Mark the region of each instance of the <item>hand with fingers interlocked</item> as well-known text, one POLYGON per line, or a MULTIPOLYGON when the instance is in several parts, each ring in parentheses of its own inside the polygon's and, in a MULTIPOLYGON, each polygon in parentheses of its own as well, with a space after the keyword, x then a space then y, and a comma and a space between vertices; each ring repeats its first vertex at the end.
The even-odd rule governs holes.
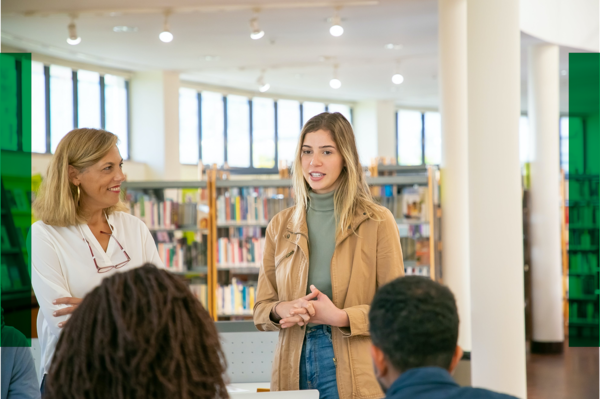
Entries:
MULTIPOLYGON (((70 305, 70 306, 54 311, 53 314, 54 317, 58 317, 68 315, 72 313, 82 301, 84 299, 80 298, 68 297, 62 297, 64 298, 59 298, 53 301, 53 305, 70 305)), ((67 321, 59 322, 58 327, 63 328, 67 321)))
POLYGON ((320 291, 313 285, 310 286, 311 293, 294 301, 280 303, 276 306, 275 311, 280 318, 279 322, 282 328, 288 328, 297 325, 302 326, 309 323, 328 325, 338 327, 349 327, 349 319, 347 313, 335 305, 328 296, 320 291))

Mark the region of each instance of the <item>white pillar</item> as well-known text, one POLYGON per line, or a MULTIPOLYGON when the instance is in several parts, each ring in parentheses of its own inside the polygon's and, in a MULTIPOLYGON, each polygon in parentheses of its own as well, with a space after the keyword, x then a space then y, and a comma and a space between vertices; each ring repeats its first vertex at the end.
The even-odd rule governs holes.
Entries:
POLYGON ((147 179, 152 180, 180 180, 179 143, 179 75, 175 72, 163 71, 137 72, 131 80, 131 115, 132 119, 131 142, 131 158, 135 161, 146 163, 148 167, 147 179))
POLYGON ((559 159, 559 49, 557 45, 542 44, 530 47, 528 65, 528 113, 530 129, 530 173, 531 179, 530 202, 530 228, 532 295, 532 352, 562 352, 562 343, 564 339, 562 305, 562 277, 560 236, 559 181, 560 170, 559 159))
POLYGON ((527 396, 526 381, 523 270, 523 253, 521 183, 518 134, 520 111, 520 51, 519 0, 467 0, 468 167, 469 199, 469 244, 471 279, 472 332, 472 386, 486 388, 523 398, 527 396))
POLYGON ((360 102, 354 107, 353 114, 353 121, 355 136, 359 153, 360 160, 363 166, 369 166, 372 158, 379 157, 396 157, 396 133, 395 106, 393 101, 381 100, 379 101, 366 101, 360 102))
POLYGON ((469 254, 469 217, 468 194, 467 85, 467 0, 439 0, 439 57, 440 107, 442 123, 441 203, 443 212, 442 235, 443 249, 442 253, 443 281, 455 294, 460 320, 458 344, 466 351, 471 351, 471 308, 469 254))

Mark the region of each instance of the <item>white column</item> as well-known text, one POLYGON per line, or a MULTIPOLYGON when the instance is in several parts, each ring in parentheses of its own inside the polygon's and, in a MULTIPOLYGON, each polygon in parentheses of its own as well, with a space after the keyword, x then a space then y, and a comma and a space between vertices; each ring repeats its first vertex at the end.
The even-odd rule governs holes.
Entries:
POLYGON ((532 302, 533 325, 532 330, 532 351, 542 352, 562 350, 562 345, 555 345, 564 341, 562 305, 562 277, 560 236, 559 181, 560 169, 559 158, 559 49, 557 45, 542 44, 530 47, 528 65, 528 113, 530 129, 530 161, 531 165, 530 216, 529 224, 531 252, 532 302))
POLYGON ((522 212, 518 130, 520 111, 520 51, 519 0, 467 0, 468 142, 469 224, 469 244, 471 279, 472 332, 472 386, 486 388, 523 398, 527 396, 526 382, 523 269, 522 212))
POLYGON ((396 157, 396 136, 395 105, 393 101, 383 100, 377 101, 366 101, 360 102, 354 107, 353 114, 354 121, 353 121, 355 136, 359 153, 360 160, 363 166, 369 166, 372 158, 379 157, 396 157))
POLYGON ((180 180, 179 143, 179 75, 175 72, 163 71, 137 72, 131 80, 131 115, 132 119, 131 140, 131 156, 133 160, 147 164, 148 168, 147 179, 152 180, 180 180))
POLYGON ((455 294, 460 320, 458 344, 466 351, 471 351, 471 305, 469 255, 469 216, 468 193, 467 80, 467 0, 439 0, 439 60, 440 106, 442 125, 441 201, 443 213, 442 234, 443 249, 442 253, 443 281, 455 294))

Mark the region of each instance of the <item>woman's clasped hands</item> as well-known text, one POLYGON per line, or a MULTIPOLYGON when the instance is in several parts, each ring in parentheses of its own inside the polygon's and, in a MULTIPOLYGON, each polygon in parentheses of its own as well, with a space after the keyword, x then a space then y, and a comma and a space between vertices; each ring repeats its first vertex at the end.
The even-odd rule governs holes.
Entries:
POLYGON ((350 324, 347 313, 335 306, 328 296, 319 291, 314 285, 310 285, 311 293, 303 297, 293 301, 279 303, 275 309, 277 314, 282 317, 279 323, 282 328, 289 328, 297 325, 302 326, 309 323, 318 324, 322 324, 339 327, 346 327, 350 324))

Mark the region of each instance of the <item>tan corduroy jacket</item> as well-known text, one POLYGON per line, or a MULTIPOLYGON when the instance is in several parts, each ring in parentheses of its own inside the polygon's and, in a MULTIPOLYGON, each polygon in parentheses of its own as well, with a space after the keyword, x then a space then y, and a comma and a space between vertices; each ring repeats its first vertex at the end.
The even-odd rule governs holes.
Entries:
MULTIPOLYGON (((350 326, 343 328, 332 327, 332 339, 337 368, 336 374, 340 399, 355 398, 364 399, 385 397, 375 378, 370 353, 370 341, 368 317, 371 302, 378 287, 404 274, 403 260, 397 224, 390 211, 382 207, 382 221, 370 220, 362 210, 357 210, 351 229, 338 236, 331 264, 332 298, 333 303, 348 314, 350 326)), ((256 301, 254 308, 254 322, 259 331, 279 331, 279 338, 273 362, 271 390, 299 390, 299 366, 305 331, 305 327, 295 326, 284 330, 270 319, 270 313, 277 302, 294 300, 306 295, 309 266, 309 251, 308 232, 305 215, 299 224, 294 225, 292 218, 294 207, 278 213, 267 227, 263 264, 259 276, 256 301)))

